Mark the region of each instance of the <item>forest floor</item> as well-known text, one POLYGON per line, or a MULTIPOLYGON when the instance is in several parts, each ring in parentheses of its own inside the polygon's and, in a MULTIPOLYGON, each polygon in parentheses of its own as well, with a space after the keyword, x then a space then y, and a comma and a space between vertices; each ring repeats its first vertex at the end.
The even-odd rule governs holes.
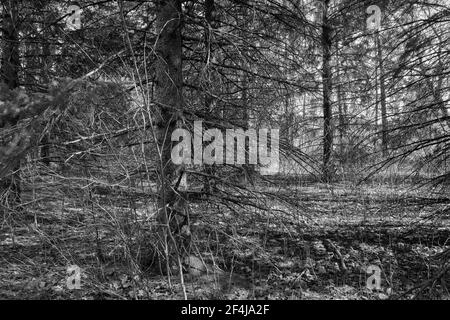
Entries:
MULTIPOLYGON (((279 210, 282 206, 274 205, 274 212, 228 212, 221 206, 192 204, 192 214, 195 218, 195 250, 208 264, 216 266, 215 272, 199 275, 184 274, 184 286, 176 273, 168 281, 167 277, 135 272, 127 258, 127 237, 132 237, 135 232, 128 224, 126 229, 118 216, 108 204, 99 205, 102 215, 91 215, 92 211, 81 209, 69 195, 63 199, 41 201, 27 207, 21 214, 8 216, 0 226, 0 299, 183 299, 183 288, 188 298, 203 299, 217 298, 230 299, 450 299, 450 273, 447 261, 432 258, 450 246, 450 199, 406 185, 370 184, 355 186, 348 184, 326 185, 311 182, 295 188, 290 194, 299 203, 295 209, 279 210), (75 264, 81 268, 81 289, 69 291, 67 267, 75 264), (367 289, 370 268, 379 269, 381 282, 378 290, 367 289), (102 260, 97 252, 93 248, 102 248, 102 260)), ((139 208, 134 207, 134 213, 140 217, 139 208)))

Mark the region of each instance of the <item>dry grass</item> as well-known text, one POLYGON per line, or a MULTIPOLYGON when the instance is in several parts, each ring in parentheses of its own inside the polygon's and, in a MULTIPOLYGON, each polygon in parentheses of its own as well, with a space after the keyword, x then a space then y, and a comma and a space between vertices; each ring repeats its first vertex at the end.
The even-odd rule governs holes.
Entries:
POLYGON ((74 183, 70 192, 62 193, 61 180, 44 181, 45 188, 39 189, 39 185, 34 178, 34 190, 26 189, 29 200, 21 212, 13 212, 5 217, 0 233, 1 268, 0 297, 4 299, 14 298, 85 299, 183 299, 185 293, 188 298, 244 299, 249 298, 302 299, 377 299, 394 298, 411 290, 405 297, 448 298, 447 277, 442 277, 423 290, 420 285, 436 276, 443 266, 431 258, 449 246, 450 232, 448 216, 433 214, 448 207, 448 200, 408 186, 373 183, 364 185, 306 183, 293 187, 257 184, 261 191, 282 193, 287 191, 295 203, 288 203, 274 199, 270 201, 271 211, 214 202, 191 203, 191 231, 193 235, 192 255, 199 258, 206 268, 197 275, 184 269, 183 285, 180 281, 179 270, 175 265, 170 279, 141 270, 137 261, 140 252, 139 239, 152 224, 152 209, 147 201, 121 191, 115 195, 90 193, 88 197, 74 183), (365 288, 368 265, 379 265, 382 270, 382 292, 372 292, 365 288), (82 290, 71 291, 66 288, 67 277, 66 270, 68 265, 78 265, 83 269, 82 290), (324 245, 331 241, 338 250, 341 257, 324 245), (345 260, 346 270, 342 270, 340 260, 345 260))

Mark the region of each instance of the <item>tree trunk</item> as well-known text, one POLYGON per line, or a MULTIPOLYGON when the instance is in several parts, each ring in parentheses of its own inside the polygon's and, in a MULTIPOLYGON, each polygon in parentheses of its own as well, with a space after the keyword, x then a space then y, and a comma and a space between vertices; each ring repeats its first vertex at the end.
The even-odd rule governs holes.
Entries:
POLYGON ((344 139, 344 135, 346 131, 346 124, 345 122, 346 116, 343 105, 345 102, 343 98, 343 94, 342 89, 343 78, 341 70, 341 56, 339 53, 339 45, 337 45, 337 49, 338 55, 337 54, 338 73, 337 96, 338 110, 339 116, 338 114, 339 120, 339 140, 340 152, 340 156, 342 160, 347 160, 343 158, 345 150, 344 139))
MULTIPOLYGON (((16 89, 19 85, 18 75, 20 66, 19 51, 18 24, 18 16, 17 1, 2 1, 3 11, 2 17, 3 19, 2 46, 1 69, 0 79, 7 85, 10 90, 16 89)), ((6 177, 0 181, 0 198, 2 202, 0 206, 11 207, 20 203, 20 162, 17 162, 12 169, 11 175, 6 177)), ((16 119, 12 119, 11 125, 16 125, 18 120, 16 119)))
POLYGON ((385 85, 385 78, 383 64, 383 57, 379 31, 376 31, 376 41, 379 71, 380 96, 381 113, 382 127, 382 147, 383 157, 387 157, 388 142, 388 138, 387 134, 388 130, 387 117, 386 98, 385 85))
MULTIPOLYGON (((216 58, 215 55, 215 47, 214 42, 212 39, 212 33, 215 26, 215 7, 214 0, 205 0, 204 9, 205 21, 206 21, 204 33, 205 61, 204 59, 205 67, 204 87, 205 93, 205 114, 209 114, 213 113, 217 102, 215 96, 214 85, 217 83, 213 64, 214 64, 216 58)), ((214 164, 205 164, 204 166, 207 176, 205 176, 204 185, 203 189, 206 194, 213 194, 215 191, 215 169, 214 164)), ((204 124, 205 130, 209 129, 208 124, 204 124)))
POLYGON ((332 177, 331 159, 333 143, 332 112, 331 98, 332 86, 332 77, 330 64, 331 56, 331 44, 332 46, 331 34, 332 30, 328 20, 328 9, 330 0, 324 0, 323 3, 324 7, 323 11, 322 30, 322 75, 323 97, 323 114, 324 124, 323 147, 323 180, 328 183, 332 177))
MULTIPOLYGON (((43 68, 43 81, 45 85, 49 85, 50 81, 51 59, 51 52, 49 40, 50 30, 46 22, 50 20, 44 15, 44 20, 42 24, 43 32, 42 55, 41 61, 43 68)), ((49 166, 50 164, 50 132, 46 132, 43 137, 41 143, 41 160, 44 165, 49 166)))
MULTIPOLYGON (((242 115, 242 126, 243 130, 247 131, 250 126, 249 104, 248 89, 248 76, 245 71, 243 71, 242 78, 242 97, 241 95, 243 112, 242 115)), ((255 165, 250 163, 251 156, 250 153, 250 143, 248 139, 245 139, 245 163, 242 167, 243 171, 241 182, 242 185, 247 185, 249 182, 253 184, 253 178, 255 174, 255 165)))
MULTIPOLYGON (((247 71, 243 69, 241 79, 242 94, 241 95, 242 117, 242 122, 241 127, 246 131, 250 128, 250 120, 249 87, 249 75, 247 71)), ((253 185, 253 178, 255 174, 255 164, 251 164, 250 161, 251 157, 250 152, 250 141, 247 139, 245 139, 245 163, 242 167, 242 175, 240 181, 241 185, 246 186, 249 182, 253 185)), ((249 27, 247 22, 248 16, 248 11, 247 7, 243 7, 243 31, 241 35, 242 38, 246 38, 244 33, 249 27)), ((245 60, 247 59, 242 59, 242 65, 250 71, 251 65, 245 60)))
MULTIPOLYGON (((375 95, 375 122, 374 126, 375 130, 375 135, 378 133, 378 129, 379 125, 378 126, 379 120, 379 104, 378 81, 378 66, 376 66, 375 69, 375 89, 374 87, 375 95)), ((377 150, 378 140, 376 136, 375 136, 374 141, 374 150, 377 150)))
POLYGON ((162 271, 168 271, 173 256, 180 256, 182 252, 176 240, 177 234, 185 221, 184 202, 176 191, 181 167, 174 164, 171 159, 171 153, 173 145, 171 141, 171 134, 176 129, 179 112, 175 111, 182 108, 182 49, 181 26, 181 0, 159 0, 157 4, 156 32, 159 36, 156 46, 156 59, 155 100, 159 108, 156 123, 156 137, 158 149, 157 167, 159 180, 158 191, 158 213, 157 217, 158 227, 158 237, 156 246, 157 260, 162 271))

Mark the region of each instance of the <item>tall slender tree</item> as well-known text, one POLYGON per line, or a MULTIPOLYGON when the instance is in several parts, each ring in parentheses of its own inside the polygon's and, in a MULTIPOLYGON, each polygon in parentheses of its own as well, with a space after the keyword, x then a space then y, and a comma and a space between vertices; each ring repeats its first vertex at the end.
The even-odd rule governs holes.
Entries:
POLYGON ((327 182, 331 180, 332 173, 331 164, 331 160, 333 144, 332 106, 331 102, 332 88, 332 73, 330 64, 331 60, 332 34, 332 29, 329 18, 329 12, 330 0, 323 0, 323 10, 321 42, 322 46, 322 73, 323 107, 323 122, 324 120, 323 129, 323 179, 327 182))
MULTIPOLYGON (((4 0, 1 2, 2 6, 2 51, 0 73, 0 79, 5 84, 9 90, 13 90, 19 87, 19 71, 20 67, 19 44, 19 36, 18 1, 12 0, 4 0)), ((20 161, 13 165, 12 170, 10 175, 2 179, 0 186, 0 193, 1 205, 14 205, 20 203, 20 161)), ((17 125, 19 119, 12 117, 10 125, 12 126, 17 125)))
POLYGON ((182 11, 181 0, 161 0, 156 2, 156 30, 158 38, 156 43, 155 90, 155 101, 159 109, 156 121, 156 139, 159 159, 157 163, 158 169, 159 186, 158 195, 158 210, 159 233, 160 237, 158 241, 160 268, 168 270, 170 257, 173 252, 168 248, 178 249, 175 242, 174 233, 179 227, 179 217, 184 214, 178 204, 182 201, 177 190, 177 185, 181 168, 173 163, 171 159, 171 154, 173 146, 171 139, 172 132, 176 129, 183 103, 182 90, 183 86, 182 69, 182 39, 181 35, 182 23, 182 11))

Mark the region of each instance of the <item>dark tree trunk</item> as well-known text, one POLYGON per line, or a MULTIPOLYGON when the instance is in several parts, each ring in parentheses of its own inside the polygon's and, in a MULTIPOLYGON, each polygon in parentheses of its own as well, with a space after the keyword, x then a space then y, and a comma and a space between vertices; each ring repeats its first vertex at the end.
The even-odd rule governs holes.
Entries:
MULTIPOLYGON (((45 85, 49 85, 50 81, 51 59, 51 52, 50 43, 48 42, 49 36, 49 29, 45 21, 50 21, 45 16, 42 24, 43 32, 42 55, 41 61, 43 68, 43 81, 45 85)), ((50 156, 51 158, 50 151, 51 153, 50 146, 50 132, 46 132, 43 137, 41 143, 41 160, 44 165, 49 166, 50 164, 50 156)))
POLYGON ((181 227, 180 219, 184 221, 183 214, 184 202, 176 191, 181 166, 176 166, 171 159, 171 153, 173 145, 171 141, 171 135, 177 126, 178 112, 182 107, 182 52, 181 23, 181 0, 162 0, 157 2, 157 9, 156 30, 159 37, 156 46, 157 59, 156 63, 155 100, 159 107, 156 123, 156 138, 159 151, 157 161, 159 182, 158 193, 158 242, 156 246, 159 265, 162 270, 167 270, 170 264, 170 259, 174 254, 178 256, 182 253, 175 238, 177 232, 181 227))
MULTIPOLYGON (((242 106, 243 110, 242 115, 242 127, 245 131, 249 129, 249 124, 250 120, 249 109, 248 84, 248 76, 244 70, 242 77, 242 106)), ((245 138, 245 163, 242 167, 243 173, 240 183, 243 185, 247 185, 249 182, 253 184, 253 177, 255 174, 255 165, 250 163, 250 147, 249 140, 245 138)))
MULTIPOLYGON (((246 70, 242 70, 241 80, 242 92, 241 96, 242 114, 242 122, 241 126, 245 131, 249 129, 250 125, 250 114, 249 91, 249 76, 246 70)), ((249 140, 245 138, 244 146, 245 144, 245 163, 242 167, 242 175, 240 181, 241 185, 247 185, 249 182, 253 184, 253 177, 255 174, 255 165, 250 163, 250 147, 249 140)), ((245 6, 243 9, 243 30, 248 30, 248 25, 247 20, 248 14, 248 10, 245 6)), ((251 68, 251 64, 250 66, 245 59, 242 59, 242 64, 249 69, 251 68)), ((244 38, 245 34, 240 35, 244 38)))
MULTIPOLYGON (((18 22, 18 10, 16 1, 2 1, 3 11, 2 17, 3 21, 2 26, 2 51, 0 75, 1 81, 5 83, 11 91, 19 86, 19 81, 18 77, 20 64, 19 53, 18 22)), ((20 203, 20 162, 17 162, 12 168, 11 174, 0 181, 0 198, 2 202, 0 205, 8 207, 16 205, 20 203)), ((10 125, 16 125, 18 120, 13 118, 10 125)))
POLYGON ((332 112, 331 98, 332 86, 332 76, 330 64, 331 58, 331 44, 332 46, 331 34, 332 30, 328 18, 328 9, 330 0, 324 0, 323 2, 324 8, 322 26, 322 60, 323 64, 322 69, 323 102, 324 135, 323 136, 323 180, 328 183, 332 177, 331 159, 333 143, 332 112))
POLYGON ((342 160, 347 161, 344 159, 345 145, 344 138, 346 131, 346 120, 345 120, 347 116, 344 109, 345 100, 343 96, 343 92, 342 88, 343 84, 343 73, 341 70, 341 56, 339 53, 339 47, 337 44, 337 50, 338 54, 337 59, 338 69, 338 73, 337 96, 339 124, 339 137, 340 155, 342 160))
MULTIPOLYGON (((214 0, 205 0, 204 7, 204 13, 206 22, 204 32, 204 39, 205 55, 204 59, 205 67, 205 73, 203 83, 205 94, 205 114, 209 114, 213 113, 216 106, 217 100, 215 97, 215 90, 216 78, 213 64, 215 61, 215 47, 212 35, 213 30, 215 27, 215 7, 214 0)), ((213 194, 215 191, 215 169, 214 165, 204 164, 206 174, 204 184, 204 192, 207 194, 213 194)), ((209 129, 206 123, 203 128, 209 129)))
POLYGON ((382 127, 382 147, 383 157, 387 157, 388 141, 388 127, 387 116, 386 99, 385 80, 383 64, 383 59, 382 50, 379 32, 377 30, 376 35, 376 41, 379 71, 380 96, 381 113, 382 127))

